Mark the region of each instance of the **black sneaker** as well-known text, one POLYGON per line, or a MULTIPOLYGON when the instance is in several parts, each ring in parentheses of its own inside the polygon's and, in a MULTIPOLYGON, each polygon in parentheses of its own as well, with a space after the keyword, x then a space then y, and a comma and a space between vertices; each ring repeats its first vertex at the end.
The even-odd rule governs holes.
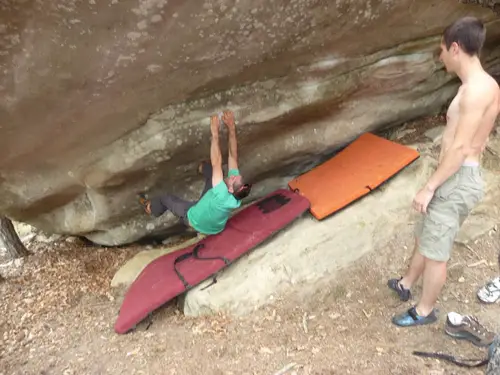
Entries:
POLYGON ((396 292, 398 295, 401 301, 408 301, 411 297, 411 293, 409 289, 406 289, 398 282, 401 281, 402 277, 398 279, 390 279, 387 284, 389 288, 396 292))

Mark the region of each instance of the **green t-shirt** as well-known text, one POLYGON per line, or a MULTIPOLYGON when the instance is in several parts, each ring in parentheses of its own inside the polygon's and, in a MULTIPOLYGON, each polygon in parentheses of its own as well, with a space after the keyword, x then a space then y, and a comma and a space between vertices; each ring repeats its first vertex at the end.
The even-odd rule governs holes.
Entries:
MULTIPOLYGON (((221 182, 207 191, 203 197, 192 207, 187 211, 187 217, 191 226, 197 231, 203 234, 211 235, 219 233, 224 229, 231 212, 240 206, 241 202, 234 197, 229 191, 224 181, 221 182)), ((240 171, 233 169, 228 171, 228 176, 238 176, 240 171)))

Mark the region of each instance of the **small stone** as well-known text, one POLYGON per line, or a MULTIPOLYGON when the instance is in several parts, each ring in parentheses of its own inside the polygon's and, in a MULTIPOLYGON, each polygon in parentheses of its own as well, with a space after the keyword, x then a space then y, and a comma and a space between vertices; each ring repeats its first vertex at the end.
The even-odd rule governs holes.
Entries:
POLYGON ((29 233, 21 238, 21 242, 24 244, 26 244, 28 243, 35 238, 36 234, 37 233, 29 233))
POLYGON ((13 265, 16 267, 21 267, 24 263, 24 258, 18 258, 13 261, 13 265))
POLYGON ((160 14, 156 14, 151 17, 151 22, 153 23, 157 23, 162 21, 162 16, 160 14))
POLYGON ((129 356, 137 355, 139 353, 140 349, 141 348, 137 348, 132 351, 130 352, 127 352, 126 356, 128 357, 129 356))
POLYGON ((463 276, 459 278, 458 281, 460 283, 464 283, 465 282, 465 278, 463 276))
POLYGON ((35 240, 42 243, 50 243, 55 242, 61 238, 63 236, 58 234, 47 235, 43 233, 39 233, 36 237, 36 239, 35 240))

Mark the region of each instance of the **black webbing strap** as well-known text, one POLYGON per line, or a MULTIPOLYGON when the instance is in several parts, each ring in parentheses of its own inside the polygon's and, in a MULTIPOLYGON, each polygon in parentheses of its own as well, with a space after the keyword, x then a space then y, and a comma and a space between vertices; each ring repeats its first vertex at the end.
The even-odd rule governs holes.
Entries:
POLYGON ((148 330, 153 323, 152 313, 150 312, 148 315, 148 323, 145 329, 146 330, 148 330))
POLYGON ((223 261, 228 266, 231 262, 227 258, 223 257, 200 257, 199 252, 204 246, 204 244, 197 244, 192 252, 185 253, 177 257, 174 261, 174 270, 186 289, 190 288, 191 286, 185 279, 183 275, 179 271, 177 268, 177 264, 183 261, 192 257, 197 260, 219 260, 223 261))
POLYGON ((230 262, 227 258, 223 257, 200 257, 199 254, 199 250, 204 247, 204 244, 198 244, 194 249, 192 253, 194 258, 200 260, 219 260, 223 261, 227 266, 228 264, 229 266, 230 262))
POLYGON ((217 279, 215 275, 212 279, 212 282, 204 287, 202 288, 201 289, 201 290, 205 290, 212 286, 213 285, 217 283, 217 279))
POLYGON ((185 288, 189 288, 191 286, 190 285, 185 279, 182 274, 181 274, 177 268, 177 264, 193 256, 193 254, 192 252, 188 252, 177 257, 174 261, 174 269, 177 275, 182 282, 185 288))
POLYGON ((408 314, 412 317, 415 322, 416 320, 417 322, 418 318, 415 308, 411 308, 408 310, 408 314))
POLYGON ((418 356, 429 358, 434 358, 443 360, 448 361, 455 364, 460 367, 473 368, 480 367, 485 365, 489 363, 489 358, 483 359, 467 359, 459 358, 457 359, 453 356, 441 353, 423 352, 415 351, 411 354, 418 356), (478 362, 473 364, 464 362, 478 362))

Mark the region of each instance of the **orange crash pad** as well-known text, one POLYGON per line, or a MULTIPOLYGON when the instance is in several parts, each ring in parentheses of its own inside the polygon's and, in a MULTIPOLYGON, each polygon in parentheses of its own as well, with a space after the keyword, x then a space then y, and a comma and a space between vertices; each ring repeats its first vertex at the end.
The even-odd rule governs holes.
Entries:
POLYGON ((419 157, 418 151, 406 146, 388 140, 370 133, 365 133, 329 160, 289 182, 289 188, 310 200, 310 210, 313 216, 320 220, 334 213, 367 194, 387 180, 419 157))

